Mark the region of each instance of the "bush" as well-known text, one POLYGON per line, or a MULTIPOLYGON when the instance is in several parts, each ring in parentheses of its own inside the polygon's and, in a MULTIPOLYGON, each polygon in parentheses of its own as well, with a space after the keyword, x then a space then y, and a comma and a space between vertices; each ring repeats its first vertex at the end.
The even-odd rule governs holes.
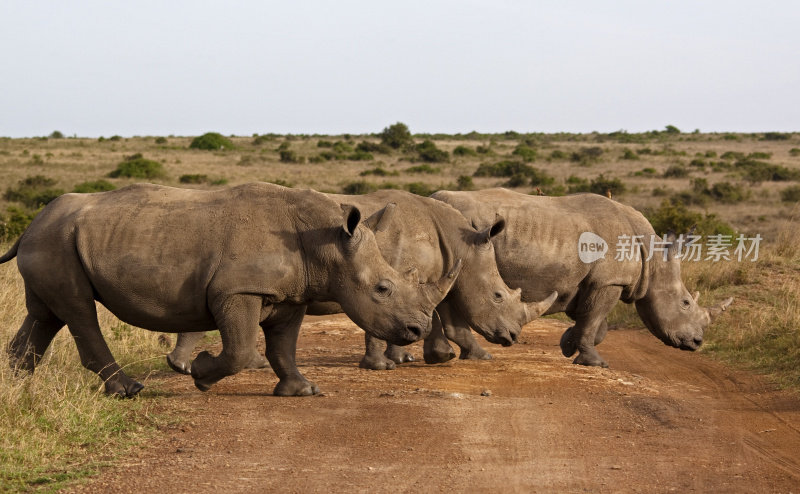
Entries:
POLYGON ((40 175, 31 176, 19 181, 17 187, 13 188, 8 187, 4 195, 4 199, 11 202, 19 202, 31 209, 35 209, 48 203, 60 195, 64 194, 64 190, 60 189, 50 188, 56 184, 56 180, 40 175))
POLYGON ((747 157, 744 154, 744 153, 732 151, 727 151, 720 156, 721 159, 726 160, 743 160, 747 157))
POLYGON ((588 180, 574 175, 570 175, 565 181, 568 185, 567 193, 584 193, 590 191, 590 184, 588 180))
POLYGON ((672 125, 666 125, 665 130, 664 132, 668 134, 680 134, 681 132, 676 126, 672 125))
POLYGON ((625 149, 622 156, 621 155, 621 159, 626 160, 639 160, 640 158, 638 154, 634 151, 630 149, 625 149))
POLYGON ((168 142, 168 140, 164 137, 157 137, 154 142, 157 144, 167 144, 168 142))
POLYGON ((800 202, 800 186, 794 185, 784 189, 780 192, 781 200, 784 202, 800 202))
POLYGON ((212 150, 229 149, 234 149, 234 145, 232 141, 218 133, 214 132, 209 132, 193 139, 189 147, 191 149, 212 150))
POLYGON ((165 177, 165 172, 162 164, 155 161, 146 159, 139 153, 128 157, 122 162, 118 164, 117 168, 108 175, 112 178, 126 177, 133 178, 144 178, 151 179, 165 177))
POLYGON ((563 160, 567 160, 570 156, 565 152, 561 150, 556 149, 551 152, 548 158, 548 160, 556 161, 563 160))
POLYGON ((209 179, 208 175, 204 174, 184 174, 179 177, 179 182, 186 184, 198 184, 209 183, 209 179))
POLYGON ((374 156, 370 153, 362 150, 356 150, 356 151, 346 156, 346 159, 350 161, 370 161, 374 160, 374 156))
POLYGON ((537 156, 537 151, 529 146, 523 144, 519 144, 511 154, 520 158, 525 162, 534 162, 537 156))
POLYGON ((332 141, 324 140, 319 140, 317 143, 317 147, 324 148, 332 148, 334 143, 332 141))
POLYGON ((266 144, 271 142, 275 140, 276 136, 271 134, 265 134, 263 135, 255 136, 252 142, 252 145, 257 146, 266 144))
POLYGON ((711 213, 704 215, 698 212, 688 210, 685 205, 664 200, 658 209, 646 208, 643 213, 653 227, 656 233, 660 235, 670 231, 676 232, 679 234, 687 232, 694 226, 696 226, 695 234, 707 236, 714 234, 734 235, 734 229, 711 213))
POLYGON ((73 190, 73 192, 80 193, 88 193, 101 192, 115 190, 116 186, 106 180, 100 179, 101 180, 88 181, 77 184, 73 190))
POLYGON ((689 176, 689 170, 685 166, 681 165, 673 165, 669 167, 665 171, 663 175, 664 178, 684 178, 689 176))
POLYGON ((749 198, 749 191, 744 190, 740 185, 732 184, 728 182, 719 182, 714 184, 708 192, 711 197, 720 202, 732 204, 740 202, 749 198))
POLYGON ((34 218, 37 213, 28 213, 14 206, 6 208, 8 215, 0 215, 0 241, 10 241, 14 240, 22 234, 34 218))
POLYGON ((526 176, 530 178, 529 183, 532 186, 547 186, 551 185, 555 182, 555 178, 551 176, 545 172, 537 168, 532 168, 530 173, 526 176))
POLYGON ((392 148, 387 145, 383 143, 375 143, 363 140, 356 146, 356 151, 361 151, 367 153, 374 153, 387 154, 391 153, 392 148))
POLYGON ((744 159, 736 162, 734 166, 741 170, 743 178, 752 183, 759 183, 763 181, 785 181, 800 180, 800 171, 796 170, 791 170, 785 167, 751 159, 744 159))
POLYGON ((346 184, 343 188, 343 193, 349 195, 357 195, 366 194, 378 190, 378 187, 376 185, 362 180, 362 181, 353 182, 346 184))
POLYGON ((689 166, 698 168, 703 169, 705 168, 707 164, 705 160, 700 158, 694 158, 689 164, 689 166))
POLYGON ((465 175, 460 175, 457 180, 457 190, 462 191, 467 191, 474 190, 474 183, 472 177, 465 175))
POLYGON ((623 182, 618 178, 606 178, 602 173, 596 178, 591 180, 589 188, 589 192, 602 195, 606 195, 609 193, 613 196, 619 195, 625 192, 626 188, 623 182))
POLYGON ((778 141, 787 140, 790 138, 791 134, 775 132, 768 132, 764 134, 763 140, 768 141, 778 141))
POLYGON ((375 168, 363 171, 358 175, 363 176, 371 175, 380 176, 397 176, 399 172, 395 171, 389 171, 379 166, 375 168))
POLYGON ((62 139, 64 138, 64 134, 61 132, 57 130, 54 130, 49 136, 49 138, 54 139, 62 139))
POLYGON ((339 140, 335 142, 331 147, 332 151, 340 155, 344 155, 348 153, 353 153, 354 149, 352 145, 344 141, 339 140))
POLYGON ((417 145, 415 149, 420 159, 425 162, 436 163, 447 162, 449 159, 449 152, 437 148, 434 142, 430 140, 425 140, 424 142, 417 145))
POLYGON ((453 155, 460 157, 473 156, 477 156, 478 153, 474 150, 468 147, 463 145, 458 145, 453 151, 453 155))
POLYGON ((394 149, 399 149, 413 144, 413 139, 411 134, 407 125, 400 122, 398 122, 383 129, 383 130, 379 135, 382 143, 394 149))
POLYGON ((531 176, 534 172, 534 168, 529 165, 516 161, 508 160, 492 164, 487 163, 481 164, 473 174, 476 177, 511 177, 515 175, 531 176))
POLYGON ((771 159, 772 155, 772 153, 764 152, 753 152, 747 155, 747 159, 771 159))
POLYGON ((414 194, 422 196, 429 196, 438 189, 433 188, 427 184, 420 182, 412 182, 414 183, 409 183, 404 186, 405 190, 414 194))
POLYGON ((421 165, 413 166, 406 169, 405 171, 409 173, 416 173, 435 174, 440 173, 441 169, 436 167, 432 167, 426 163, 421 165))
POLYGON ((280 161, 284 163, 293 163, 297 164, 305 162, 305 158, 299 156, 295 151, 287 149, 279 150, 280 161))
POLYGON ((511 177, 508 181, 504 183, 504 186, 509 187, 520 187, 526 184, 528 180, 525 176, 520 174, 516 174, 511 177))
POLYGON ((795 157, 800 156, 800 148, 791 148, 789 152, 790 156, 795 157))
POLYGON ((599 147, 586 147, 580 149, 580 150, 572 153, 570 157, 571 161, 576 162, 583 166, 590 166, 599 161, 604 151, 599 147))

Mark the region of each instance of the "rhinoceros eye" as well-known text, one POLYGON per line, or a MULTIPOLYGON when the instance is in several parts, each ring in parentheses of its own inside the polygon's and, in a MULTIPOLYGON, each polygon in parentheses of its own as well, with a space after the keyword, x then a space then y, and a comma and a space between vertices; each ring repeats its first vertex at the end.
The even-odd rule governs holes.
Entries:
POLYGON ((689 308, 690 304, 691 306, 691 301, 688 299, 684 299, 682 302, 682 308, 685 309, 689 308))
POLYGON ((394 286, 392 282, 388 280, 382 280, 375 286, 375 294, 380 297, 384 298, 389 296, 393 293, 394 286))

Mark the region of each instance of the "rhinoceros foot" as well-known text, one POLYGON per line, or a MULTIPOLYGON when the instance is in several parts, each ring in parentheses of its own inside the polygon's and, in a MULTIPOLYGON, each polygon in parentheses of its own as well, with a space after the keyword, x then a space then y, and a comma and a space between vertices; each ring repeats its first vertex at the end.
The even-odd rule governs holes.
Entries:
POLYGON ((191 364, 184 360, 174 357, 171 353, 166 355, 166 359, 168 366, 174 371, 182 374, 189 375, 191 374, 191 364))
POLYGON ((144 385, 123 375, 124 379, 119 379, 112 381, 107 381, 105 384, 105 394, 117 398, 132 398, 140 392, 144 387, 144 385))
POLYGON ((359 363, 359 367, 361 368, 373 370, 393 370, 396 366, 395 362, 385 356, 386 355, 380 354, 376 355, 366 354, 359 363))
POLYGON ((273 392, 274 396, 309 396, 319 394, 320 390, 317 385, 302 378, 297 378, 295 379, 285 379, 280 381, 276 386, 273 392))
POLYGON ((211 371, 214 367, 214 358, 206 351, 199 353, 191 365, 191 374, 194 379, 195 386, 201 391, 208 391, 213 384, 217 382, 221 378, 216 378, 211 375, 211 371))
POLYGON ((609 364, 598 354, 596 350, 592 349, 589 351, 581 351, 579 355, 574 359, 573 364, 583 365, 588 366, 597 366, 607 368, 609 364))
POLYGON ((490 360, 493 358, 491 354, 483 348, 478 346, 467 349, 462 349, 458 359, 471 360, 490 360))
POLYGON ((384 354, 385 356, 396 364, 400 364, 408 362, 413 362, 414 358, 412 354, 402 348, 395 345, 389 344, 384 354))
POLYGON ((573 338, 573 333, 574 325, 565 331, 562 336, 560 340, 560 345, 563 355, 568 358, 573 356, 577 351, 577 342, 573 338))
POLYGON ((446 343, 442 346, 435 346, 432 348, 426 348, 423 355, 424 361, 428 364, 437 364, 446 362, 456 357, 455 351, 446 343))

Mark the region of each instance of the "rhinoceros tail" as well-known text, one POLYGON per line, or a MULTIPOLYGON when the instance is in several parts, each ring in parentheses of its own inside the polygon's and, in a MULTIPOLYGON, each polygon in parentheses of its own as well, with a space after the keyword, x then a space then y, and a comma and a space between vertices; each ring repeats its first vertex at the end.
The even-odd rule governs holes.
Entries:
POLYGON ((19 245, 21 240, 21 235, 9 251, 8 251, 0 257, 0 264, 7 262, 16 257, 19 245))

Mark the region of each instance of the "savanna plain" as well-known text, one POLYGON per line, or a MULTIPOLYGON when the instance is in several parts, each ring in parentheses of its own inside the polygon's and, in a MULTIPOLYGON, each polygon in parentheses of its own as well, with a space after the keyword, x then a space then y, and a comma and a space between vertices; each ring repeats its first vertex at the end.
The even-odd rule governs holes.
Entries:
MULTIPOLYGON (((190 377, 173 373, 164 363, 175 337, 132 328, 98 306, 104 335, 122 368, 146 387, 135 400, 106 398, 96 375, 83 369, 68 331, 62 329, 33 376, 15 376, 0 351, 0 491, 139 492, 160 489, 176 492, 219 492, 367 490, 574 492, 797 492, 800 479, 800 133, 685 133, 672 126, 646 133, 532 134, 413 134, 400 122, 370 135, 159 136, 82 138, 54 134, 36 138, 0 138, 0 248, 7 249, 42 206, 62 193, 110 190, 140 181, 210 190, 258 180, 334 193, 361 194, 387 187, 427 195, 439 189, 474 190, 500 186, 531 194, 599 193, 641 210, 659 233, 671 230, 730 239, 732 254, 738 236, 761 238, 757 257, 683 261, 683 281, 707 305, 732 295, 735 303, 708 329, 702 349, 694 354, 665 346, 645 331, 633 307, 620 303, 610 316, 611 332, 599 349, 611 368, 581 368, 562 356, 557 341, 570 322, 563 316, 545 317, 526 326, 517 345, 501 348, 482 342, 495 358, 487 361, 456 360, 433 366, 421 363, 421 345, 411 345, 417 360, 387 372, 358 369, 364 334, 344 316, 307 317, 298 345, 299 369, 323 389, 320 397, 286 399, 270 396, 277 379, 270 369, 250 370, 226 379, 204 394, 195 388, 190 377)), ((0 266, 0 343, 6 346, 26 314, 22 281, 13 262, 0 266)), ((198 349, 220 350, 219 337, 212 332, 198 349)))

